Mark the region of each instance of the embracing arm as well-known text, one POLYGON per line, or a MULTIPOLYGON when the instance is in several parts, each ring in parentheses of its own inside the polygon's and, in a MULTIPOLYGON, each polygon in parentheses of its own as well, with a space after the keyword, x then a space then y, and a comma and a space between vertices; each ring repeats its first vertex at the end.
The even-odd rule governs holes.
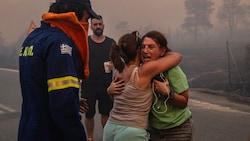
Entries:
POLYGON ((170 69, 176 66, 180 63, 182 59, 182 55, 176 52, 168 52, 164 55, 166 56, 161 57, 158 59, 143 63, 143 65, 141 67, 141 72, 142 76, 145 76, 152 77, 152 78, 160 73, 170 69))
POLYGON ((116 77, 115 78, 111 83, 107 89, 107 93, 111 95, 121 94, 122 90, 124 90, 125 84, 123 79, 120 79, 116 77))

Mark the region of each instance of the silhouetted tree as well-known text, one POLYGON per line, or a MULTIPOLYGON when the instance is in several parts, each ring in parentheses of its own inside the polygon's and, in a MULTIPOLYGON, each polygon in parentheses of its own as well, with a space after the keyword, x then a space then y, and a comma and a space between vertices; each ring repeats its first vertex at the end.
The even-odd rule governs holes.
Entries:
POLYGON ((187 16, 184 20, 184 22, 182 25, 183 28, 190 33, 192 33, 194 38, 195 42, 197 42, 198 32, 204 30, 202 31, 206 31, 212 28, 213 26, 210 21, 210 17, 214 9, 213 8, 214 3, 210 0, 186 0, 185 3, 185 7, 187 12, 187 16))
POLYGON ((244 9, 243 5, 240 5, 241 0, 223 0, 223 4, 222 5, 219 9, 217 13, 217 18, 218 18, 220 23, 228 30, 229 30, 231 39, 233 37, 233 33, 237 26, 240 20, 242 20, 244 16, 244 9))

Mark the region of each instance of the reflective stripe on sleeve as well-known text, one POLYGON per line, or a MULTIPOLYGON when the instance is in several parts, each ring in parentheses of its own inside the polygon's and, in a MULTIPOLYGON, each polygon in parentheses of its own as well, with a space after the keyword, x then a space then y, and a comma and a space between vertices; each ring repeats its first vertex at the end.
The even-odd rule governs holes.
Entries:
POLYGON ((48 81, 48 92, 55 90, 58 90, 67 88, 72 87, 76 88, 80 88, 79 82, 78 78, 71 76, 67 76, 63 77, 50 79, 48 81))

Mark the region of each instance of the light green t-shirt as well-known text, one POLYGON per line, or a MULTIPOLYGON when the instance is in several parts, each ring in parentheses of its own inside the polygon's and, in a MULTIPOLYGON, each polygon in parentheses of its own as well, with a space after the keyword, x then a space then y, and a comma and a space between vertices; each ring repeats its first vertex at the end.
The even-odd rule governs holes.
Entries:
MULTIPOLYGON (((191 115, 191 110, 190 112, 188 105, 186 108, 182 109, 172 105, 170 101, 166 103, 167 107, 167 112, 163 112, 166 110, 166 106, 164 105, 164 101, 160 99, 159 98, 156 102, 157 98, 154 96, 153 102, 149 117, 149 125, 157 129, 167 129, 179 126, 180 125, 186 121, 191 115), (155 106, 154 108, 152 107, 155 106)), ((174 90, 174 92, 178 94, 183 92, 189 88, 188 82, 186 76, 182 70, 179 66, 177 66, 165 72, 164 73, 164 74, 167 78, 169 82, 170 87, 174 90)))

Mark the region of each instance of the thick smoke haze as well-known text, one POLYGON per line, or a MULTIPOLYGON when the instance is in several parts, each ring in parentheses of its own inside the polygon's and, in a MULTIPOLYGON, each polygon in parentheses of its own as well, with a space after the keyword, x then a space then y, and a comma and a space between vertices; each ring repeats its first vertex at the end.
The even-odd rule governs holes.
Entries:
MULTIPOLYGON (((136 30, 138 30, 142 35, 149 30, 158 30, 164 33, 167 37, 169 47, 174 51, 180 52, 184 58, 180 65, 186 73, 191 88, 197 88, 226 89, 235 90, 242 89, 250 95, 250 46, 250 9, 250 0, 241 0, 240 5, 248 6, 247 10, 248 14, 247 16, 238 12, 235 16, 244 17, 234 20, 239 22, 233 33, 234 37, 229 30, 224 28, 217 16, 218 12, 221 8, 223 0, 210 0, 214 3, 212 13, 208 19, 205 13, 197 4, 200 0, 194 1, 188 0, 188 2, 195 2, 191 4, 196 6, 195 12, 200 12, 196 17, 200 27, 200 30, 192 30, 198 32, 186 32, 182 26, 183 24, 187 25, 195 21, 189 17, 188 22, 184 22, 187 17, 185 5, 186 0, 91 0, 92 7, 98 14, 103 15, 105 27, 104 34, 109 36, 117 41, 121 35, 136 30), (202 30, 204 26, 209 30, 202 30)), ((18 68, 18 53, 21 45, 27 33, 31 21, 34 21, 37 26, 40 26, 41 16, 48 11, 50 4, 56 0, 21 0, 3 1, 0 2, 0 15, 1 19, 0 28, 0 67, 11 68, 18 68)), ((185 26, 185 29, 190 29, 190 26, 185 26)), ((221 20, 225 17, 222 13, 221 20)), ((222 11, 227 14, 230 11, 222 11)), ((238 5, 239 9, 244 9, 238 5)), ((91 29, 88 33, 92 34, 91 29)), ((237 2, 237 0, 230 1, 237 2)), ((203 1, 203 3, 209 1, 203 1)), ((234 7, 234 4, 230 6, 234 7)))
MULTIPOLYGON (((186 11, 184 7, 184 0, 93 0, 91 1, 93 9, 104 17, 105 26, 105 34, 114 38, 114 39, 118 39, 120 35, 126 32, 134 30, 138 30, 146 26, 154 28, 158 28, 162 29, 166 31, 170 29, 173 31, 179 30, 180 26, 183 22, 186 14, 186 11), (117 29, 116 26, 122 22, 127 22, 127 27, 122 31, 117 29)), ((25 35, 28 29, 31 20, 33 20, 37 26, 39 26, 42 14, 48 11, 49 5, 55 0, 14 0, 10 1, 0 1, 0 15, 1 19, 0 30, 0 34, 4 39, 4 41, 8 43, 17 41, 20 37, 25 35)), ((217 25, 217 21, 215 17, 216 8, 221 5, 221 1, 213 0, 215 9, 211 18, 211 23, 217 25)), ((248 0, 242 0, 241 2, 250 3, 248 0)))

